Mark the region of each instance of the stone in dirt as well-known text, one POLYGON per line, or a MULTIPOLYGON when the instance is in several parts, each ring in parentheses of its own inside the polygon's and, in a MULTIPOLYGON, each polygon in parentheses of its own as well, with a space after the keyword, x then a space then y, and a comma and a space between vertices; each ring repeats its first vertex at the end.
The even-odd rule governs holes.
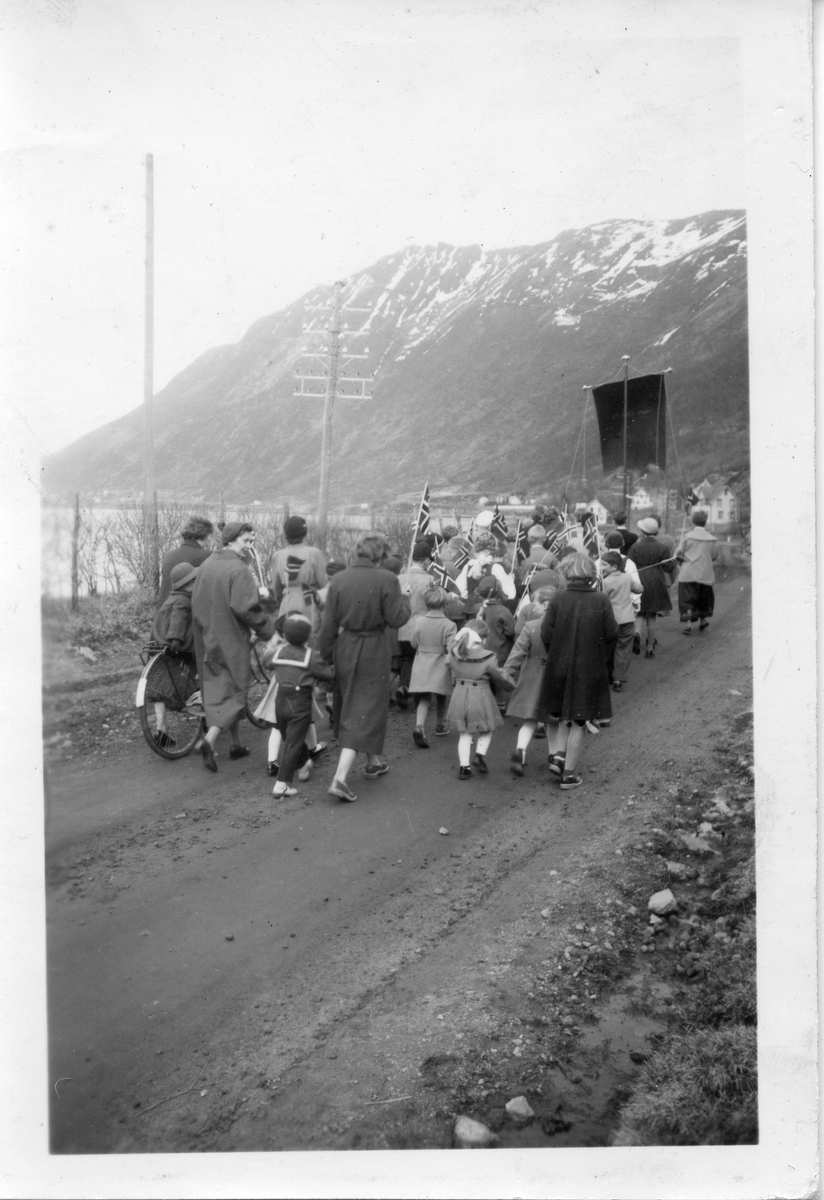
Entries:
POLYGON ((462 1115, 456 1119, 453 1131, 453 1143, 456 1148, 487 1148, 495 1145, 498 1141, 497 1136, 484 1124, 472 1118, 462 1115))
POLYGON ((534 1119, 535 1115, 525 1096, 521 1095, 514 1098, 507 1102, 505 1109, 508 1116, 517 1124, 522 1125, 526 1125, 534 1119))
POLYGON ((710 855, 716 853, 715 849, 705 840, 692 834, 681 834, 680 839, 685 848, 695 855, 702 856, 710 855))
POLYGON ((669 874, 673 879, 680 880, 686 880, 690 874, 690 869, 685 865, 675 861, 668 861, 666 865, 669 874))
POLYGON ((651 897, 648 903, 648 910, 657 916, 662 917, 677 910, 679 904, 670 889, 664 889, 651 897))

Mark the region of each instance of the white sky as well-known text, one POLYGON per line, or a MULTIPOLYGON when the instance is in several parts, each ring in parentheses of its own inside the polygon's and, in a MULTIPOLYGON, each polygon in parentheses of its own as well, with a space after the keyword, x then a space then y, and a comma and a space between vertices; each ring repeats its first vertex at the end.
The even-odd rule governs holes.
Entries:
POLYGON ((230 0, 116 0, 7 0, 3 7, 6 85, 3 160, 11 264, 4 287, 8 399, 50 452, 141 403, 143 382, 144 153, 154 153, 156 242, 155 390, 204 350, 239 338, 254 320, 289 303, 317 283, 329 283, 409 244, 443 241, 496 247, 548 240, 564 229, 615 217, 677 218, 717 207, 745 207, 740 43, 733 37, 693 37, 694 23, 652 19, 665 6, 639 3, 591 8, 593 21, 582 21, 573 4, 380 3, 369 0, 230 0))

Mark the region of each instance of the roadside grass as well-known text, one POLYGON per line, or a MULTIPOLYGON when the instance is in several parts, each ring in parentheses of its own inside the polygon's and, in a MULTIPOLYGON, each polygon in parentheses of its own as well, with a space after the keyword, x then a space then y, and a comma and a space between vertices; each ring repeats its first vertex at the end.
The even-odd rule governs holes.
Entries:
POLYGON ((757 1052, 755 1027, 735 1024, 716 1029, 703 1029, 673 1036, 642 1069, 642 1079, 633 1097, 622 1110, 618 1129, 612 1140, 612 1146, 711 1145, 753 1143, 758 1141, 757 1102, 757 1052))

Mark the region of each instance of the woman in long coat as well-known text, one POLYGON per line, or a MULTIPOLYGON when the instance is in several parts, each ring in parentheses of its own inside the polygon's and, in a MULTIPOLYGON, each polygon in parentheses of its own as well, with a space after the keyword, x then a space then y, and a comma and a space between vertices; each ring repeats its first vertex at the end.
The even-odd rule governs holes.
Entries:
POLYGON ((630 548, 627 556, 638 568, 643 589, 636 625, 636 651, 640 652, 641 636, 645 633, 645 658, 652 658, 657 641, 655 636, 657 617, 672 611, 672 605, 669 593, 675 563, 670 551, 657 537, 658 523, 654 518, 650 517, 637 522, 641 537, 630 548), (661 564, 667 563, 667 569, 661 564))
POLYGON ((612 713, 607 663, 610 647, 618 637, 618 628, 609 599, 605 594, 594 590, 597 574, 595 563, 587 554, 580 553, 564 558, 562 566, 568 586, 550 599, 541 627, 541 637, 547 652, 539 704, 539 719, 548 721, 550 771, 561 778, 561 789, 579 787, 583 777, 575 771, 582 750, 584 733, 588 722, 597 730, 597 721, 611 719, 612 713))
POLYGON ((383 535, 367 535, 359 540, 353 565, 331 578, 322 620, 319 649, 323 659, 335 665, 333 716, 334 733, 341 741, 341 754, 329 794, 353 802, 356 798, 345 780, 359 750, 367 754, 366 776, 374 779, 388 771, 388 765, 381 757, 386 731, 390 688, 391 648, 387 630, 403 626, 410 617, 410 602, 401 592, 397 576, 382 566, 390 550, 383 535))
POLYGON ((252 630, 262 638, 269 638, 274 631, 275 616, 265 612, 261 606, 257 582, 240 556, 253 539, 253 526, 243 523, 229 523, 222 530, 223 548, 209 556, 200 567, 192 595, 192 612, 195 647, 200 682, 208 729, 200 747, 206 768, 216 772, 214 745, 221 729, 228 729, 231 739, 230 759, 244 757, 250 751, 240 743, 237 725, 244 713, 251 676, 250 648, 252 630))

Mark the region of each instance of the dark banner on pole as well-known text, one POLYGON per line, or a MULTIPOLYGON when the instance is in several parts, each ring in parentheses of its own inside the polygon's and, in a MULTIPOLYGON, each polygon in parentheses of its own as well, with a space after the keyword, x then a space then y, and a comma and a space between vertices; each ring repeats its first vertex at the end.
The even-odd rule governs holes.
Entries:
MULTIPOLYGON (((666 381, 663 373, 631 378, 627 381, 627 469, 642 470, 650 464, 656 464, 662 471, 666 469, 666 381)), ((604 473, 609 474, 623 466, 624 379, 592 388, 597 415, 604 473)))

